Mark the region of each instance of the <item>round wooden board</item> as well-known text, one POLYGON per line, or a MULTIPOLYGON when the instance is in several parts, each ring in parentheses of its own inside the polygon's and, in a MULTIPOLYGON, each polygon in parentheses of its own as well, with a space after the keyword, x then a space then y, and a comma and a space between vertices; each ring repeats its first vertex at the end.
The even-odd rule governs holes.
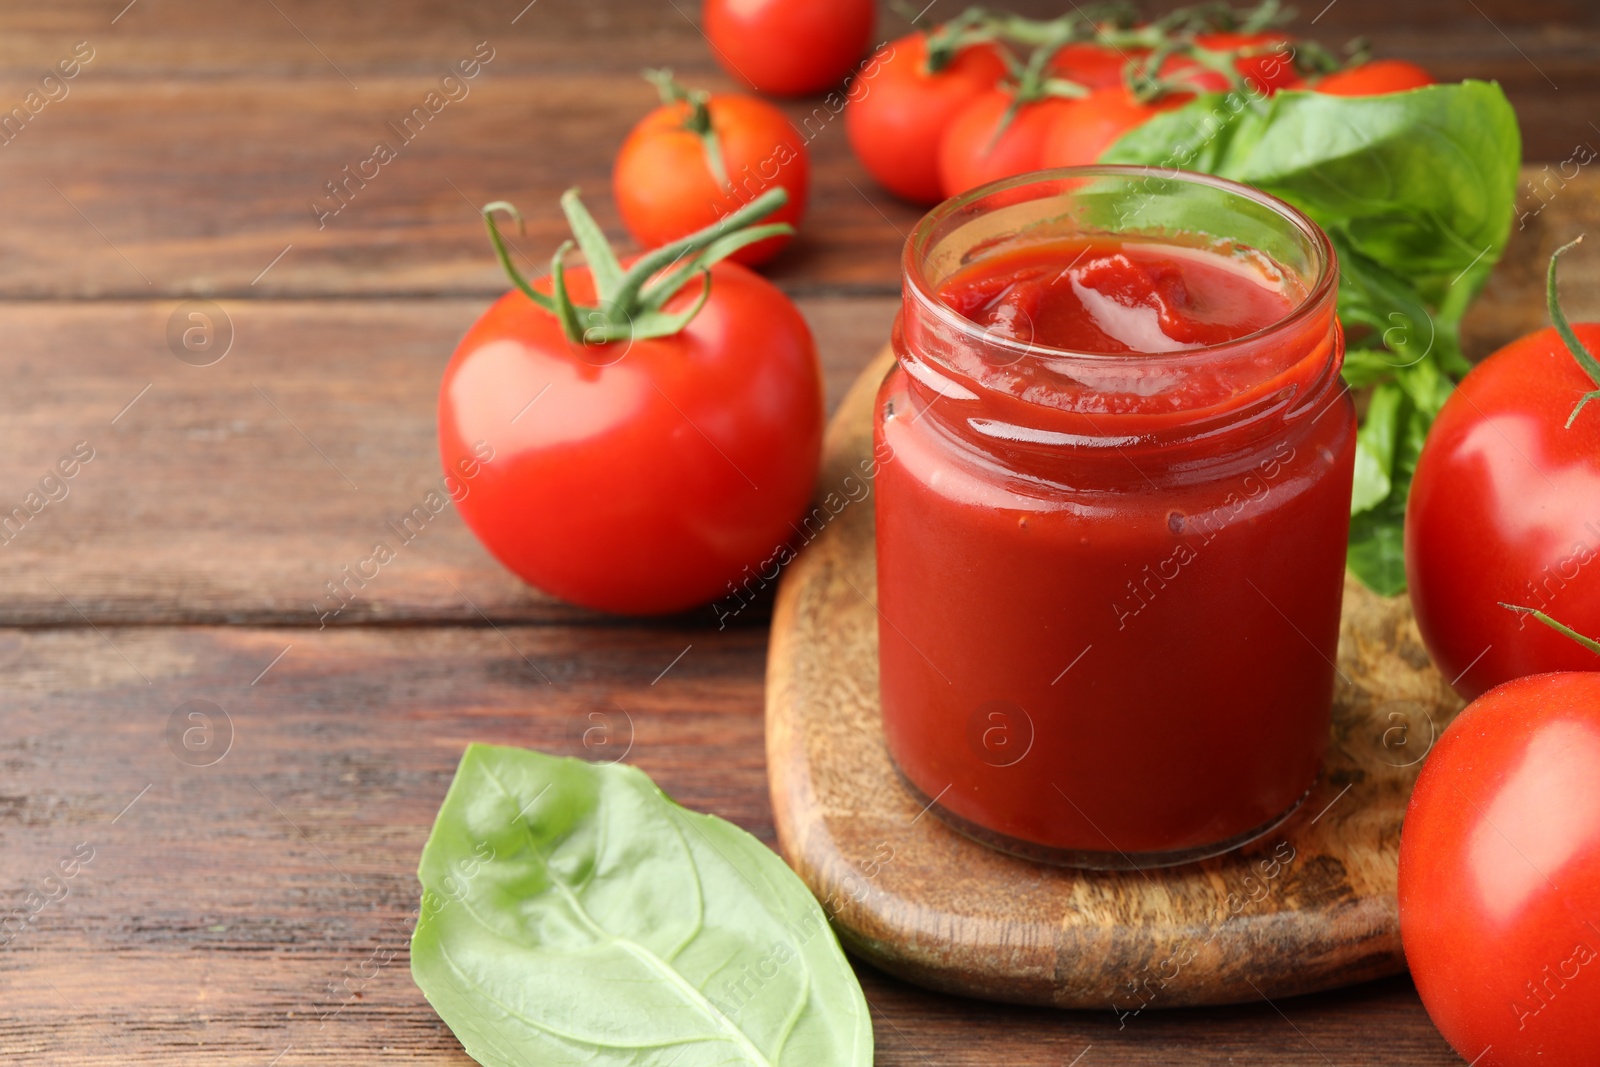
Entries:
POLYGON ((1058 869, 1011 858, 954 833, 905 789, 889 761, 881 729, 878 691, 873 505, 861 492, 860 463, 870 452, 873 398, 893 356, 886 349, 858 379, 829 428, 816 517, 826 523, 787 570, 775 606, 767 676, 767 755, 777 834, 782 852, 826 907, 844 944, 857 955, 909 981, 941 991, 1011 1002, 1134 1012, 1148 1008, 1243 1002, 1305 993, 1396 973, 1404 969, 1395 896, 1400 824, 1422 757, 1462 704, 1428 660, 1406 598, 1382 599, 1347 578, 1330 751, 1316 787, 1290 820, 1254 844, 1227 856, 1161 871, 1100 873, 1058 869))

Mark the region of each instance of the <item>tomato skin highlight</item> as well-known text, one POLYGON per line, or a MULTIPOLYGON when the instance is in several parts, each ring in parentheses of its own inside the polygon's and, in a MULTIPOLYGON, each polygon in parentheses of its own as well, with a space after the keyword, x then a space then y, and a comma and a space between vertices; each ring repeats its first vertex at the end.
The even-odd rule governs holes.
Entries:
MULTIPOLYGON (((447 473, 463 481, 467 464, 477 468, 457 506, 465 522, 493 556, 525 581, 568 602, 603 611, 644 616, 682 611, 724 595, 795 536, 790 524, 809 502, 820 458, 823 418, 821 375, 810 330, 793 303, 763 277, 725 261, 712 267, 709 301, 683 331, 670 337, 595 347, 568 345, 556 319, 514 289, 492 305, 464 336, 444 374, 438 410, 441 460, 447 473)), ((586 268, 568 270, 569 287, 578 301, 592 301, 593 285, 586 268)), ((666 305, 673 311, 689 307, 701 288, 693 281, 666 305)))
POLYGON ((776 95, 803 95, 837 87, 870 47, 876 18, 875 4, 870 0, 704 0, 701 24, 717 61, 729 74, 756 91, 776 95))
MULTIPOLYGON (((1490 356, 1465 377, 1435 420, 1422 451, 1410 493, 1405 524, 1405 568, 1418 624, 1430 655, 1461 695, 1470 699, 1511 678, 1552 671, 1600 669, 1600 657, 1532 619, 1497 606, 1501 601, 1542 610, 1582 633, 1600 633, 1600 411, 1591 403, 1568 429, 1565 424, 1579 398, 1596 387, 1550 327, 1521 338, 1490 356)), ((1577 324, 1573 328, 1591 351, 1600 349, 1600 324, 1577 324)))
POLYGON ((1398 905, 1403 947, 1418 991, 1436 1027, 1461 1056, 1483 1067, 1521 1067, 1594 1064, 1600 1043, 1600 931, 1595 928, 1600 892, 1600 673, 1557 673, 1524 677, 1495 688, 1470 705, 1443 734, 1427 757, 1404 820, 1399 853, 1398 905))
POLYGON ((957 113, 941 140, 939 152, 939 172, 942 191, 947 198, 1002 178, 1040 169, 1045 138, 1056 121, 1071 104, 1062 98, 1048 98, 1022 105, 1005 129, 995 135, 1012 102, 1012 94, 998 87, 974 98, 957 113))
POLYGON ((1331 95, 1356 97, 1379 95, 1409 90, 1436 84, 1436 80, 1423 68, 1406 60, 1374 60, 1360 66, 1328 75, 1312 86, 1315 91, 1331 95))
POLYGON ((1121 86, 1094 91, 1086 98, 1068 102, 1068 106, 1059 111, 1042 142, 1039 166, 1049 168, 1092 164, 1121 137, 1161 112, 1181 107, 1193 97, 1188 94, 1173 94, 1150 104, 1138 103, 1128 89, 1121 86))
MULTIPOLYGON (((743 94, 713 94, 708 103, 712 127, 718 137, 729 184, 719 184, 713 173, 701 138, 683 126, 691 107, 683 102, 658 106, 636 125, 620 147, 613 169, 613 192, 624 223, 636 240, 647 249, 662 246, 713 223, 775 185, 788 190, 790 200, 767 220, 797 227, 804 215, 810 180, 809 155, 803 138, 780 110, 765 101, 743 94)), ((751 267, 772 258, 793 239, 781 234, 736 251, 731 258, 751 267)))
POLYGON ((985 44, 964 48, 941 72, 929 75, 924 68, 927 55, 924 35, 915 32, 893 42, 876 53, 858 81, 865 88, 844 110, 846 130, 854 153, 873 178, 897 196, 915 203, 933 204, 944 198, 939 176, 939 142, 952 119, 971 100, 996 85, 1006 72, 1004 61, 995 46, 985 44))

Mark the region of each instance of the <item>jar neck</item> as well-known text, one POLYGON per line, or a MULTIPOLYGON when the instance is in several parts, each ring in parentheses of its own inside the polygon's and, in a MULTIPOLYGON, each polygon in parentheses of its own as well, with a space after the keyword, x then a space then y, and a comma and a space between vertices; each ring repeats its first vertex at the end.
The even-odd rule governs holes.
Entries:
POLYGON ((986 452, 1009 467, 1052 479, 1100 461, 1155 468, 1223 465, 1259 450, 1263 443, 1310 424, 1345 393, 1340 376, 1344 348, 1332 288, 1320 304, 1224 353, 1178 351, 1158 357, 1079 357, 1064 353, 995 351, 980 330, 967 331, 914 298, 909 287, 892 336, 916 415, 967 446, 986 452), (1239 388, 1219 394, 1218 381, 1234 381, 1239 388), (1190 407, 1183 400, 1197 394, 1211 399, 1190 407))

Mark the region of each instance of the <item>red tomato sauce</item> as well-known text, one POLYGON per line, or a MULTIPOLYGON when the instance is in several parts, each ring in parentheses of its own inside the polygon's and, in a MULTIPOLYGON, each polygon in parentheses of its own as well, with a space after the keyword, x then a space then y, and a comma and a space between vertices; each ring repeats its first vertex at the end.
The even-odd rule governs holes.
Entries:
POLYGON ((1333 687, 1354 445, 1353 408, 1338 378, 1341 345, 1330 297, 1295 316, 1307 297, 1298 280, 1249 249, 1134 240, 1041 241, 978 256, 938 285, 935 298, 996 339, 1032 346, 1010 357, 931 344, 907 307, 895 339, 900 361, 879 392, 877 492, 881 694, 888 747, 905 777, 957 825, 1025 853, 1095 857, 1182 853, 1249 836, 1293 808, 1313 783, 1326 745, 1333 687))

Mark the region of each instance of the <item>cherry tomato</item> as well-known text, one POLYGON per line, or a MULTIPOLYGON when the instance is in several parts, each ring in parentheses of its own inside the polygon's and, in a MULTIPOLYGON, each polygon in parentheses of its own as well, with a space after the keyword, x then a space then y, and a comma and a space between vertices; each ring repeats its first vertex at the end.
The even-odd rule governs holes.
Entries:
MULTIPOLYGON (((645 116, 628 135, 618 153, 613 170, 613 193, 624 223, 639 243, 649 249, 671 242, 718 220, 774 185, 786 189, 789 199, 772 220, 797 226, 804 214, 809 184, 809 158, 805 142, 782 112, 762 99, 742 94, 710 94, 703 101, 727 181, 717 180, 704 136, 692 129, 697 104, 687 100, 662 105, 645 116)), ((751 266, 765 261, 781 250, 791 238, 780 235, 740 249, 732 258, 751 266)))
POLYGON ((874 0, 705 0, 702 10, 703 28, 719 64, 738 80, 759 91, 779 95, 801 95, 839 86, 870 46, 875 20, 874 0))
POLYGON ((1123 71, 1130 58, 1142 58, 1149 53, 1145 49, 1121 52, 1090 43, 1076 42, 1065 46, 1058 50, 1049 63, 1054 76, 1070 80, 1090 89, 1110 88, 1123 84, 1123 71))
MULTIPOLYGON (((1292 43, 1282 36, 1261 33, 1249 34, 1219 32, 1196 35, 1195 45, 1212 51, 1247 52, 1234 58, 1234 69, 1254 91, 1267 95, 1291 86, 1300 78, 1293 62, 1294 53, 1292 43)), ((1192 54, 1178 53, 1168 57, 1159 68, 1160 78, 1204 92, 1225 92, 1236 84, 1225 73, 1202 64, 1192 54)))
POLYGON ((1202 47, 1218 51, 1247 51, 1251 53, 1237 57, 1234 66, 1240 75, 1259 92, 1269 94, 1288 87, 1299 78, 1293 59, 1294 54, 1292 42, 1284 36, 1267 33, 1245 34, 1227 32, 1197 35, 1196 43, 1202 47))
POLYGON ((1149 104, 1137 102, 1129 90, 1121 86, 1095 91, 1085 98, 1071 102, 1059 111, 1042 144, 1039 165, 1046 168, 1093 164, 1117 140, 1161 112, 1179 107, 1193 98, 1188 94, 1172 94, 1149 104))
POLYGON ((893 194, 914 202, 932 204, 943 198, 938 169, 939 140, 956 113, 973 98, 996 85, 1006 72, 1005 60, 994 46, 986 44, 966 47, 935 75, 926 72, 927 49, 924 35, 915 32, 880 49, 863 70, 856 95, 844 111, 846 130, 854 153, 871 175, 893 194))
MULTIPOLYGON (((1533 620, 1498 607, 1500 601, 1542 610, 1582 633, 1600 632, 1600 402, 1588 404, 1569 428, 1567 421, 1579 399, 1596 387, 1552 328, 1523 337, 1490 356, 1467 375, 1436 417, 1420 456, 1409 497, 1405 526, 1405 557, 1410 594, 1425 645, 1443 673, 1469 699, 1508 679, 1546 671, 1600 669, 1596 656, 1533 620)), ((1576 324, 1577 336, 1593 351, 1600 350, 1600 324, 1576 324)))
POLYGON ((1552 1067, 1595 1063, 1600 1044, 1600 729, 1600 673, 1556 673, 1520 678, 1492 690, 1471 704, 1443 734, 1426 760, 1404 820, 1399 853, 1398 906, 1404 951, 1421 999, 1443 1036, 1465 1060, 1482 1067, 1552 1067))
MULTIPOLYGON (((606 611, 644 615, 677 612, 724 595, 746 568, 762 568, 793 536, 792 522, 805 508, 817 473, 823 427, 821 375, 811 334, 794 304, 766 280, 735 263, 711 265, 708 297, 688 325, 666 336, 592 344, 569 340, 556 316, 516 289, 492 305, 464 336, 444 375, 438 409, 440 450, 445 472, 463 488, 456 505, 467 525, 496 558, 527 582, 571 603, 606 611)), ((567 270, 567 289, 579 304, 593 302, 596 286, 589 268, 567 270)), ((704 275, 696 276, 665 303, 665 315, 689 310, 702 292, 704 275)), ((642 308, 613 322, 642 322, 650 312, 642 308)), ((547 277, 532 289, 547 296, 553 289, 547 277)), ((597 302, 577 316, 588 323, 597 302)))
POLYGON ((1312 86, 1315 90, 1324 94, 1356 97, 1388 94, 1436 84, 1435 80, 1427 71, 1413 63, 1400 60, 1376 60, 1354 68, 1328 75, 1312 86))
POLYGON ((1067 99, 1051 97, 1021 105, 1002 131, 1001 127, 1014 99, 1006 89, 997 87, 974 98, 958 112, 941 139, 939 154, 940 183, 945 196, 953 196, 989 182, 1042 168, 1043 141, 1054 123, 1069 105, 1067 99))

